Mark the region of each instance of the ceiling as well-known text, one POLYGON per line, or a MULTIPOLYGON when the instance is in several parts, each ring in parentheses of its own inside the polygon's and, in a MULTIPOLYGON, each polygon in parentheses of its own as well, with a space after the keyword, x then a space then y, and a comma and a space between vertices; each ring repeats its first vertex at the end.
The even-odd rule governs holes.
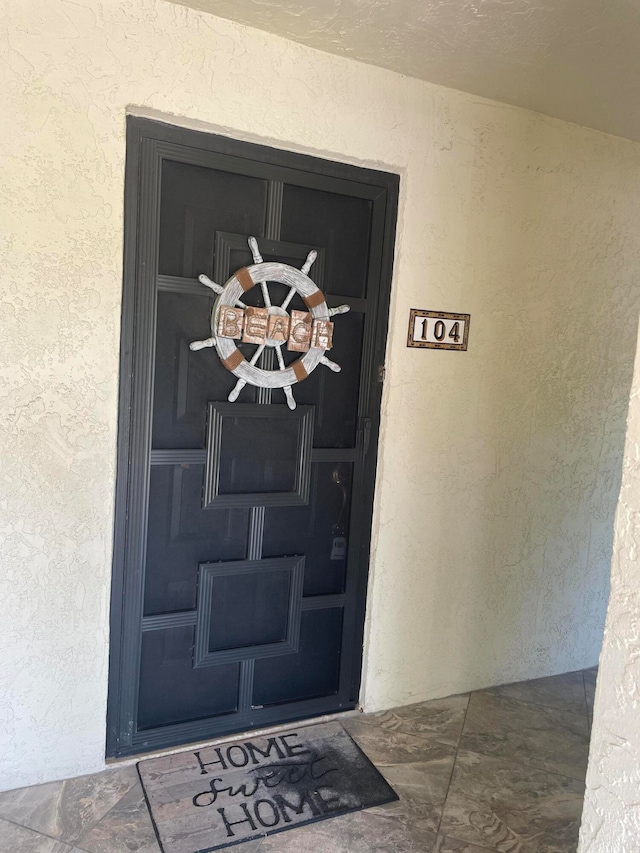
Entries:
POLYGON ((333 54, 341 55, 417 78, 530 109, 640 142, 640 0, 425 0, 260 0, 171 0, 255 27, 333 54))

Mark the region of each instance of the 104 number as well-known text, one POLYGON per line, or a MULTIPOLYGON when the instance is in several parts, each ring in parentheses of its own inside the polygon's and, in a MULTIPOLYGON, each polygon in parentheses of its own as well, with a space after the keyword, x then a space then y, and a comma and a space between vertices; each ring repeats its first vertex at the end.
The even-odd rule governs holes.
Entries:
MULTIPOLYGON (((454 322, 447 335, 446 324, 440 319, 435 321, 433 329, 433 336, 437 342, 442 342, 446 338, 458 343, 460 340, 460 325, 458 321, 454 322)), ((428 340, 427 334, 428 332, 428 323, 430 318, 423 318, 422 323, 422 340, 428 340)))

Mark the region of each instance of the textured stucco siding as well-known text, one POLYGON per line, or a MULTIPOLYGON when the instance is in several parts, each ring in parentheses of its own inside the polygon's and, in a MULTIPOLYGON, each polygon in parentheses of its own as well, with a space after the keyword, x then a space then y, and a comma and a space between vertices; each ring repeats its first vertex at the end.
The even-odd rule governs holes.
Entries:
POLYGON ((583 820, 579 853, 630 853, 640 850, 640 562, 638 552, 640 545, 640 351, 637 356, 630 403, 621 491, 616 515, 614 549, 611 579, 611 592, 598 678, 583 820))
POLYGON ((0 338, 0 787, 7 788, 99 769, 104 755, 122 259, 125 116, 128 110, 323 156, 400 172, 401 198, 392 300, 366 639, 363 702, 371 710, 467 690, 489 684, 576 669, 597 662, 607 599, 610 552, 637 322, 640 251, 640 146, 320 52, 160 0, 0 0, 3 20, 0 101, 0 267, 2 327, 0 338), (410 307, 472 313, 469 353, 406 350, 405 342, 410 307))

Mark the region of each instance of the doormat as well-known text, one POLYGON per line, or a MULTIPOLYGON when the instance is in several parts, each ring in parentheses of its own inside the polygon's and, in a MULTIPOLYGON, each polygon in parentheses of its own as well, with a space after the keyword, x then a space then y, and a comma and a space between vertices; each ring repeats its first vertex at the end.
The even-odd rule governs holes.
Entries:
POLYGON ((333 722, 298 729, 266 737, 257 737, 138 762, 138 769, 162 853, 208 853, 298 826, 397 800, 397 795, 340 724, 333 722))

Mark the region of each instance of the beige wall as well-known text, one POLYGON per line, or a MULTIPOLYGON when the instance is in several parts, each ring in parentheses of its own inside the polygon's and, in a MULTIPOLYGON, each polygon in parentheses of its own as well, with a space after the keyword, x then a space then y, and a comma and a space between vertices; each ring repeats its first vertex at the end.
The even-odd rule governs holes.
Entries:
POLYGON ((631 853, 640 849, 640 565, 638 557, 640 537, 640 349, 636 358, 627 429, 622 485, 616 516, 610 599, 598 678, 584 812, 579 849, 580 853, 631 853))
POLYGON ((1 524, 0 788, 95 770, 103 763, 117 402, 125 113, 129 110, 168 116, 243 138, 401 172, 402 184, 376 507, 363 697, 369 709, 595 664, 599 651, 606 600, 613 511, 617 493, 638 306, 634 281, 640 260, 640 146, 325 54, 158 0, 0 0, 6 25, 0 98, 2 334, 0 338, 1 524), (468 354, 406 350, 405 335, 410 307, 472 312, 468 354))

